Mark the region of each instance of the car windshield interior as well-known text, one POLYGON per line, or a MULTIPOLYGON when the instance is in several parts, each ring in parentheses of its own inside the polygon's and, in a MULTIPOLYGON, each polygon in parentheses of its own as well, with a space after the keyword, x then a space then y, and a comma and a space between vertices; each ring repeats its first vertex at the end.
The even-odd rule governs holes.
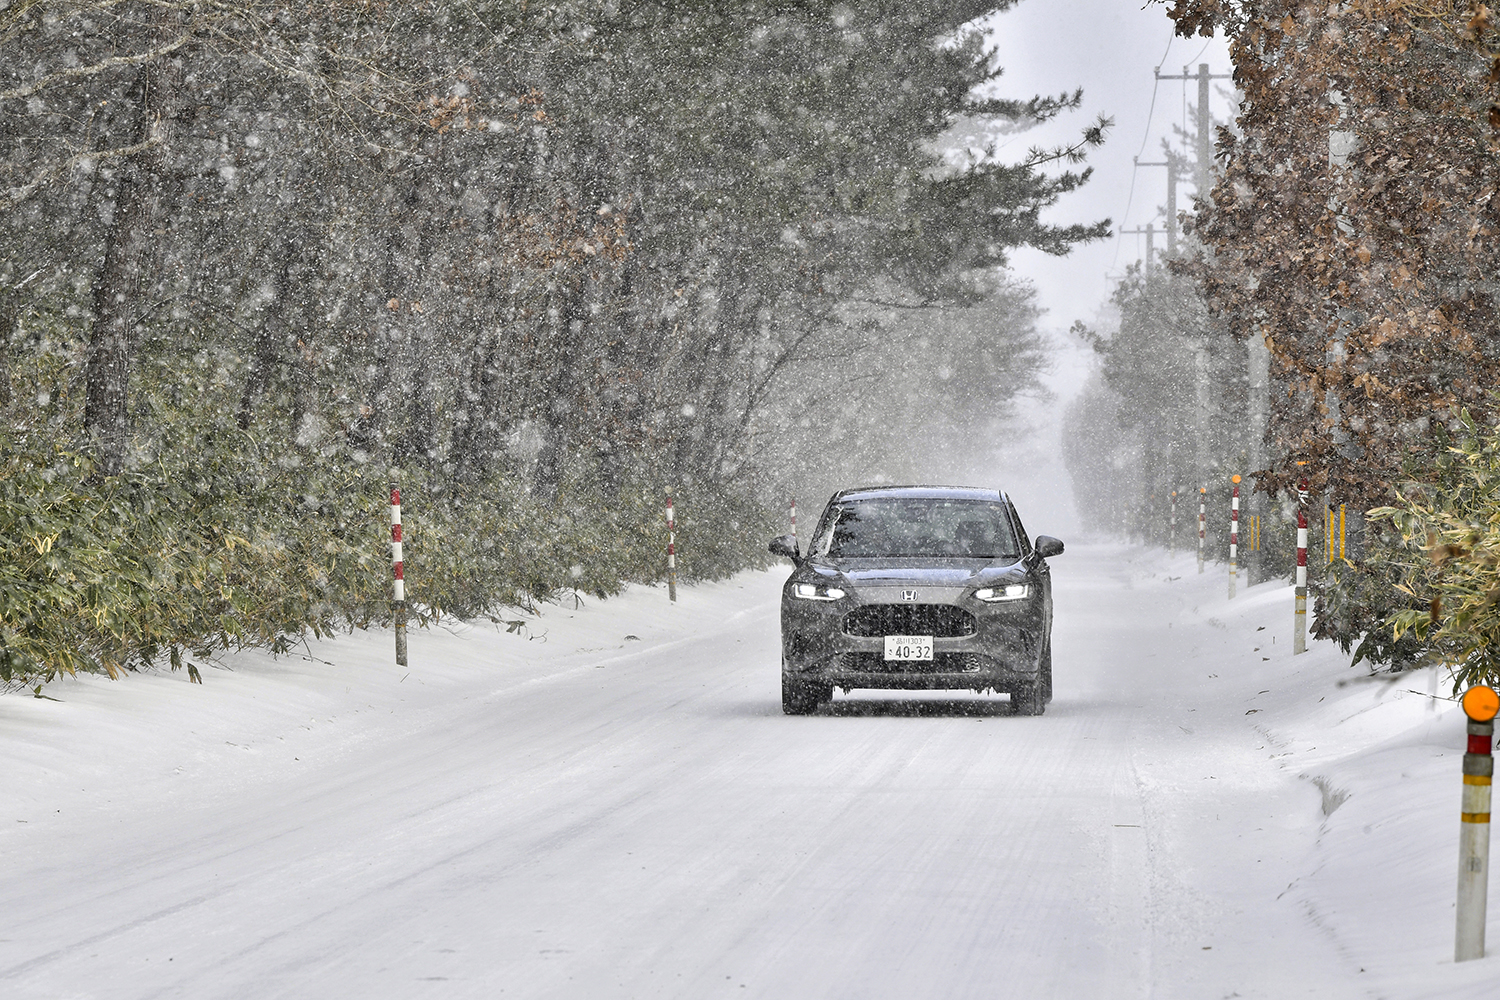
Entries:
POLYGON ((836 507, 813 541, 812 552, 835 558, 885 557, 1018 558, 1020 549, 1005 510, 1001 504, 978 500, 884 498, 846 502, 836 507))

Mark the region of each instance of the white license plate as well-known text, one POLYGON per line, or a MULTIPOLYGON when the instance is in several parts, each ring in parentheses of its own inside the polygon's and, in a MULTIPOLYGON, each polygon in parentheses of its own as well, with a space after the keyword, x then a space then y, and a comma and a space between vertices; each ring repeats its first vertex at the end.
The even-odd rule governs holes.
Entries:
POLYGON ((895 635, 885 637, 885 645, 884 660, 889 661, 933 661, 933 637, 929 635, 895 635))

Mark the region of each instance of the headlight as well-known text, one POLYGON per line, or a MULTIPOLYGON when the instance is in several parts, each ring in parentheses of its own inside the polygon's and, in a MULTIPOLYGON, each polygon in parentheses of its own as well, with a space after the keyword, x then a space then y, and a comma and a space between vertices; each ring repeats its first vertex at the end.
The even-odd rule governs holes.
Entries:
POLYGON ((824 601, 833 601, 841 599, 847 595, 843 589, 822 584, 798 583, 793 587, 793 596, 802 599, 824 601))
POLYGON ((1001 586, 977 589, 974 593, 974 597, 983 602, 992 603, 1020 600, 1028 597, 1030 592, 1029 584, 1010 584, 1001 586))

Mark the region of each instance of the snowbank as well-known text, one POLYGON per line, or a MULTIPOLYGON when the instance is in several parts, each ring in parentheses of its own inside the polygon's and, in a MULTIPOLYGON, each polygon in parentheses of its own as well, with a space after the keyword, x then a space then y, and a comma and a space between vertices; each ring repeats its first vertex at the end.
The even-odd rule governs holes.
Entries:
POLYGON ((1199 578, 1194 557, 1135 552, 1139 586, 1182 587, 1190 596, 1190 607, 1173 625, 1180 646, 1191 646, 1207 686, 1202 693, 1222 692, 1222 699, 1197 698, 1199 711, 1243 716, 1263 738, 1263 756, 1282 772, 1308 782, 1319 794, 1315 845, 1300 875, 1283 890, 1318 932, 1332 940, 1366 996, 1473 998, 1496 996, 1500 927, 1491 927, 1488 959, 1458 965, 1452 961, 1464 723, 1444 671, 1437 668, 1372 675, 1328 642, 1311 642, 1307 654, 1291 657, 1293 589, 1278 582, 1260 584, 1228 601, 1225 566, 1212 566, 1199 578))

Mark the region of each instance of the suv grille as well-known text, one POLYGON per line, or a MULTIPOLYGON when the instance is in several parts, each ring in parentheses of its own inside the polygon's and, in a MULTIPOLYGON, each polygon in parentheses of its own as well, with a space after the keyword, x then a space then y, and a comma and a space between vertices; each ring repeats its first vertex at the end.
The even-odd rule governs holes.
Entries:
POLYGON ((880 637, 890 635, 927 635, 950 638, 972 635, 977 631, 975 617, 966 610, 949 605, 919 604, 870 604, 855 609, 844 616, 843 629, 846 634, 862 637, 880 637))

